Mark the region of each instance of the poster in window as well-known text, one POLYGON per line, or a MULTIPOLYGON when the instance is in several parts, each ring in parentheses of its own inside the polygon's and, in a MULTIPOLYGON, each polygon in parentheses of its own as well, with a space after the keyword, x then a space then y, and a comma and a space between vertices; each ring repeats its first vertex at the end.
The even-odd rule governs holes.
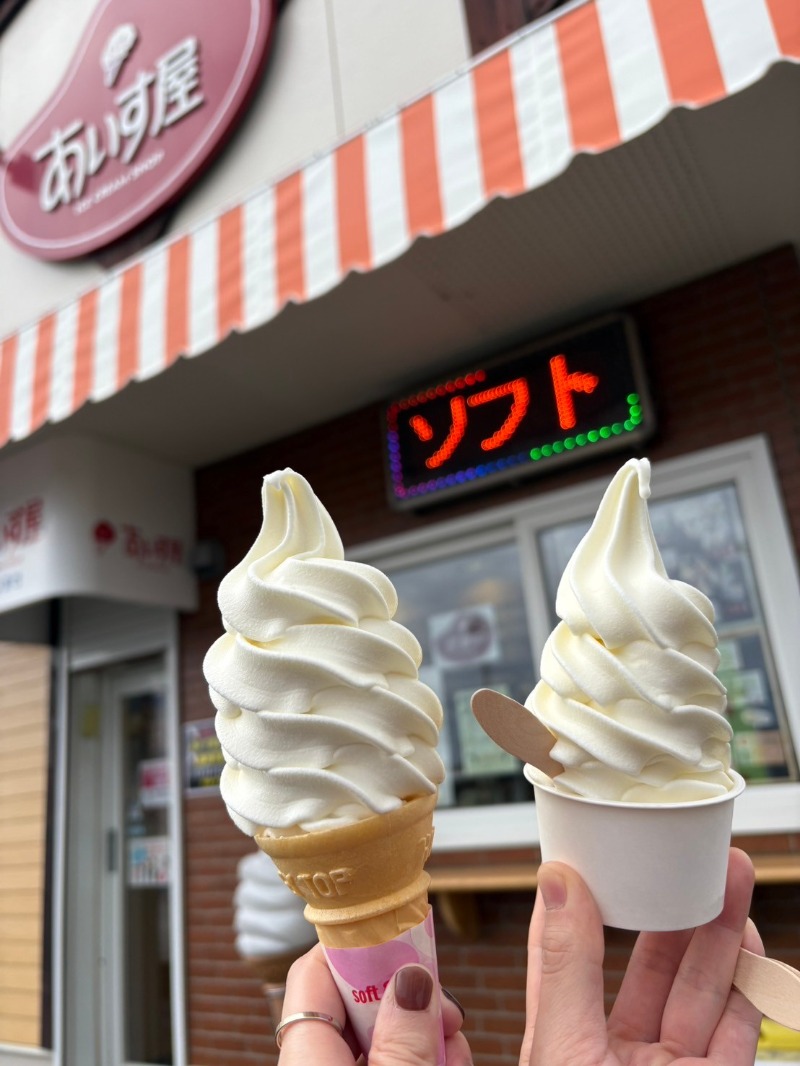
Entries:
POLYGON ((184 723, 184 783, 187 791, 196 792, 219 789, 219 782, 224 763, 224 756, 215 730, 213 718, 184 723))
POLYGON ((156 887, 170 884, 170 841, 168 836, 142 836, 128 839, 127 884, 131 887, 156 887))
POLYGON ((432 663, 441 669, 452 670, 473 666, 500 662, 501 654, 495 610, 492 605, 482 604, 434 615, 428 619, 432 663))
MULTIPOLYGON (((466 774, 487 775, 496 775, 520 772, 520 761, 502 749, 486 734, 473 715, 471 708, 472 688, 456 691, 453 698, 461 760, 461 771, 466 774)), ((493 686, 506 695, 511 695, 505 685, 493 686)))

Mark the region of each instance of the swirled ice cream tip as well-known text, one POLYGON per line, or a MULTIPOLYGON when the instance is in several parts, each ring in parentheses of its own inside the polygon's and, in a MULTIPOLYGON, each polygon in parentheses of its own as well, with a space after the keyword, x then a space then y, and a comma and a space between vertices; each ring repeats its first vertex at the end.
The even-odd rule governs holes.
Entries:
POLYGON ((437 697, 418 677, 422 648, 409 630, 392 619, 397 609, 397 594, 390 580, 375 567, 345 559, 341 539, 332 519, 304 477, 288 468, 265 477, 262 488, 263 524, 251 549, 221 582, 218 599, 225 631, 205 655, 204 672, 216 711, 216 729, 226 759, 219 786, 233 821, 250 836, 262 828, 281 833, 333 828, 392 810, 411 799, 435 793, 445 773, 436 749, 443 711, 437 697))
POLYGON ((678 802, 704 799, 730 791, 735 786, 730 771, 732 730, 726 718, 726 691, 715 674, 719 661, 713 606, 702 591, 667 574, 651 525, 647 502, 650 492, 650 463, 645 459, 631 459, 620 469, 607 488, 591 526, 567 564, 557 590, 556 612, 561 619, 544 645, 539 681, 525 704, 558 739, 551 754, 566 769, 554 779, 557 788, 590 798, 628 802, 678 802))

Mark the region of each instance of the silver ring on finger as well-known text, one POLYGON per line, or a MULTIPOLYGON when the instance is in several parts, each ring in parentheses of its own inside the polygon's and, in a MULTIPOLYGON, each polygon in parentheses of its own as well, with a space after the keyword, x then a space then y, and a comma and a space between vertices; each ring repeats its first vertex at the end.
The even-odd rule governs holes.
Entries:
POLYGON ((310 1011, 304 1011, 292 1014, 281 1020, 275 1031, 275 1044, 280 1051, 282 1045, 283 1033, 287 1028, 300 1022, 309 1021, 322 1022, 333 1027, 340 1036, 343 1034, 343 1027, 335 1018, 328 1014, 320 1012, 310 1011))

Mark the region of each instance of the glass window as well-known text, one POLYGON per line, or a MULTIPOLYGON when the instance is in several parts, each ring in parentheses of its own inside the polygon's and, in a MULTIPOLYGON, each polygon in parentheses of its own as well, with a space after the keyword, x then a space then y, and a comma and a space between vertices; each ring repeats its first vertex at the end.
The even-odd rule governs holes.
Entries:
POLYGON ((166 754, 166 711, 163 691, 155 686, 144 685, 121 696, 123 795, 126 876, 124 906, 126 947, 123 982, 126 999, 126 1059, 142 1063, 172 1063, 169 909, 170 841, 168 827, 168 808, 170 801, 171 770, 166 754))
MULTIPOLYGON (((527 499, 502 508, 479 508, 471 515, 358 548, 353 556, 382 568, 396 584, 400 602, 398 617, 421 640, 424 656, 421 675, 442 698, 446 719, 441 748, 449 775, 442 792, 434 847, 441 850, 529 845, 539 841, 534 808, 531 791, 522 778, 519 763, 497 750, 472 721, 468 700, 477 687, 492 687, 523 703, 536 681, 541 650, 555 623, 554 606, 557 583, 577 543, 588 526, 610 478, 595 478, 552 493, 532 492, 527 499)), ((734 762, 749 784, 733 811, 735 833, 798 831, 800 827, 800 774, 797 769, 800 739, 800 584, 796 558, 766 438, 757 436, 655 463, 649 508, 656 536, 669 573, 701 588, 714 603, 721 656, 720 676, 728 690, 729 712, 734 731, 734 762)))
POLYGON ((396 619, 409 628, 420 641, 424 653, 420 678, 438 693, 443 705, 445 718, 439 749, 448 771, 440 796, 441 806, 469 806, 530 800, 530 788, 522 775, 520 762, 500 749, 482 732, 471 713, 470 698, 479 687, 495 688, 523 702, 530 690, 533 670, 517 544, 513 542, 455 554, 437 561, 387 571, 398 591, 400 606, 396 619))
POLYGON ((174 904, 172 849, 170 830, 174 765, 169 758, 165 669, 162 657, 76 672, 70 678, 65 918, 64 1062, 173 1063, 170 909, 174 904))

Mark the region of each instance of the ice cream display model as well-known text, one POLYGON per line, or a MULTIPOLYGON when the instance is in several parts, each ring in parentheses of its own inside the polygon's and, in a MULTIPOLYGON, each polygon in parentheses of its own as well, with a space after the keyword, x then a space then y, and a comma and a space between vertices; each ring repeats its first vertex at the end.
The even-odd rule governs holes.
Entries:
POLYGON ((236 933, 235 946, 239 955, 259 978, 270 1008, 273 1024, 277 1025, 280 1020, 287 976, 291 964, 312 947, 316 939, 303 914, 303 901, 284 885, 274 865, 263 852, 256 850, 240 860, 237 869, 238 880, 234 898, 234 928, 236 933))
POLYGON ((363 1049, 367 1050, 379 1000, 399 961, 416 958, 435 971, 435 949, 424 867, 433 841, 433 812, 445 770, 436 750, 443 712, 437 696, 417 677, 422 653, 416 638, 394 619, 398 596, 388 578, 374 567, 345 559, 341 539, 330 516, 303 476, 287 469, 265 477, 262 490, 263 524, 252 548, 222 581, 218 596, 225 632, 210 648, 203 663, 225 760, 219 788, 232 820, 273 860, 284 883, 305 900, 305 918, 315 926, 363 1049))

